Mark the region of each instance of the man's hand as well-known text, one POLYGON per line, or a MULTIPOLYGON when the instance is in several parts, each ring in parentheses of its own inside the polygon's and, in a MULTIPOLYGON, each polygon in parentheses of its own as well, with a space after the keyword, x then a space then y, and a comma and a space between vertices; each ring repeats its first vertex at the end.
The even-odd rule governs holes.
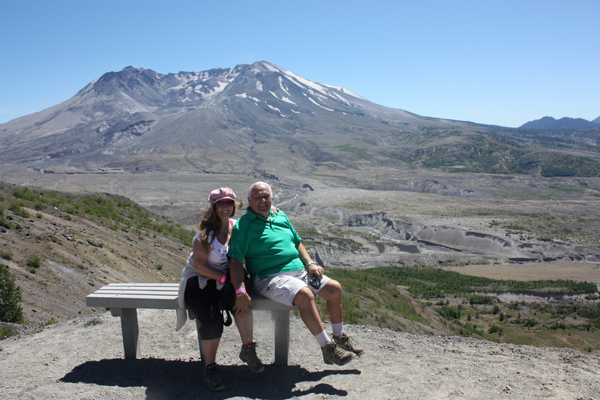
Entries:
POLYGON ((321 279, 324 273, 324 269, 319 265, 315 263, 311 263, 313 264, 309 264, 307 269, 308 269, 309 274, 318 278, 319 279, 321 279))
POLYGON ((236 298, 235 305, 233 309, 235 315, 242 315, 240 316, 246 315, 250 312, 251 304, 251 300, 250 296, 246 293, 242 294, 244 295, 238 296, 236 298))

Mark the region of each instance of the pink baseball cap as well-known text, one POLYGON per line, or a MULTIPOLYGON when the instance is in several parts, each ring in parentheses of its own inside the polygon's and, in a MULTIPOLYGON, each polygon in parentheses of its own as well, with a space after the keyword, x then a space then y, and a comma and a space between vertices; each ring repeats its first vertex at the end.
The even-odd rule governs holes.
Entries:
POLYGON ((236 196, 232 189, 231 189, 227 187, 223 187, 212 191, 208 197, 208 202, 212 205, 222 200, 231 200, 235 201, 236 196))

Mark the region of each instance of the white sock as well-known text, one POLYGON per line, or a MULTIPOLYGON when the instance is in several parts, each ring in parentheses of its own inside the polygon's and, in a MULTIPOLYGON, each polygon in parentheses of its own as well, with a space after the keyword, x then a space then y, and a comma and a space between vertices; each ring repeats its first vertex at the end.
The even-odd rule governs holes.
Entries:
POLYGON ((326 347, 326 346, 331 340, 326 331, 324 329, 322 332, 316 335, 314 335, 318 342, 321 347, 322 348, 326 347))
POLYGON ((338 337, 342 335, 343 333, 343 322, 339 323, 332 323, 333 336, 338 337))

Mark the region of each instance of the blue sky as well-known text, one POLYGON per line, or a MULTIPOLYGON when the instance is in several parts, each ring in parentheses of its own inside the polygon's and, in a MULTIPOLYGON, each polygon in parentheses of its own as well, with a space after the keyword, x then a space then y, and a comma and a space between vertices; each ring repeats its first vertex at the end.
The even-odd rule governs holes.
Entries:
POLYGON ((544 1, 481 0, 475 1, 289 1, 160 1, 97 0, 5 1, 0 6, 0 123, 53 106, 71 97, 87 84, 107 72, 120 70, 130 65, 160 72, 199 71, 265 60, 313 81, 346 87, 373 102, 427 116, 514 127, 545 116, 593 119, 600 117, 600 0, 544 1))

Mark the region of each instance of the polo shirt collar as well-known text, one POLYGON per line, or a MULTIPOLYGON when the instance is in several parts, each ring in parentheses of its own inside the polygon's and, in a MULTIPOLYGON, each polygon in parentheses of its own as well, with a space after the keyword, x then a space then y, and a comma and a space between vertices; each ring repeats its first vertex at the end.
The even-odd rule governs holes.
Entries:
MULTIPOLYGON (((246 209, 246 215, 247 215, 253 220, 257 218, 260 218, 266 221, 266 219, 259 214, 254 213, 251 209, 249 205, 246 209)), ((269 210, 269 216, 271 221, 278 215, 271 210, 269 210)))

